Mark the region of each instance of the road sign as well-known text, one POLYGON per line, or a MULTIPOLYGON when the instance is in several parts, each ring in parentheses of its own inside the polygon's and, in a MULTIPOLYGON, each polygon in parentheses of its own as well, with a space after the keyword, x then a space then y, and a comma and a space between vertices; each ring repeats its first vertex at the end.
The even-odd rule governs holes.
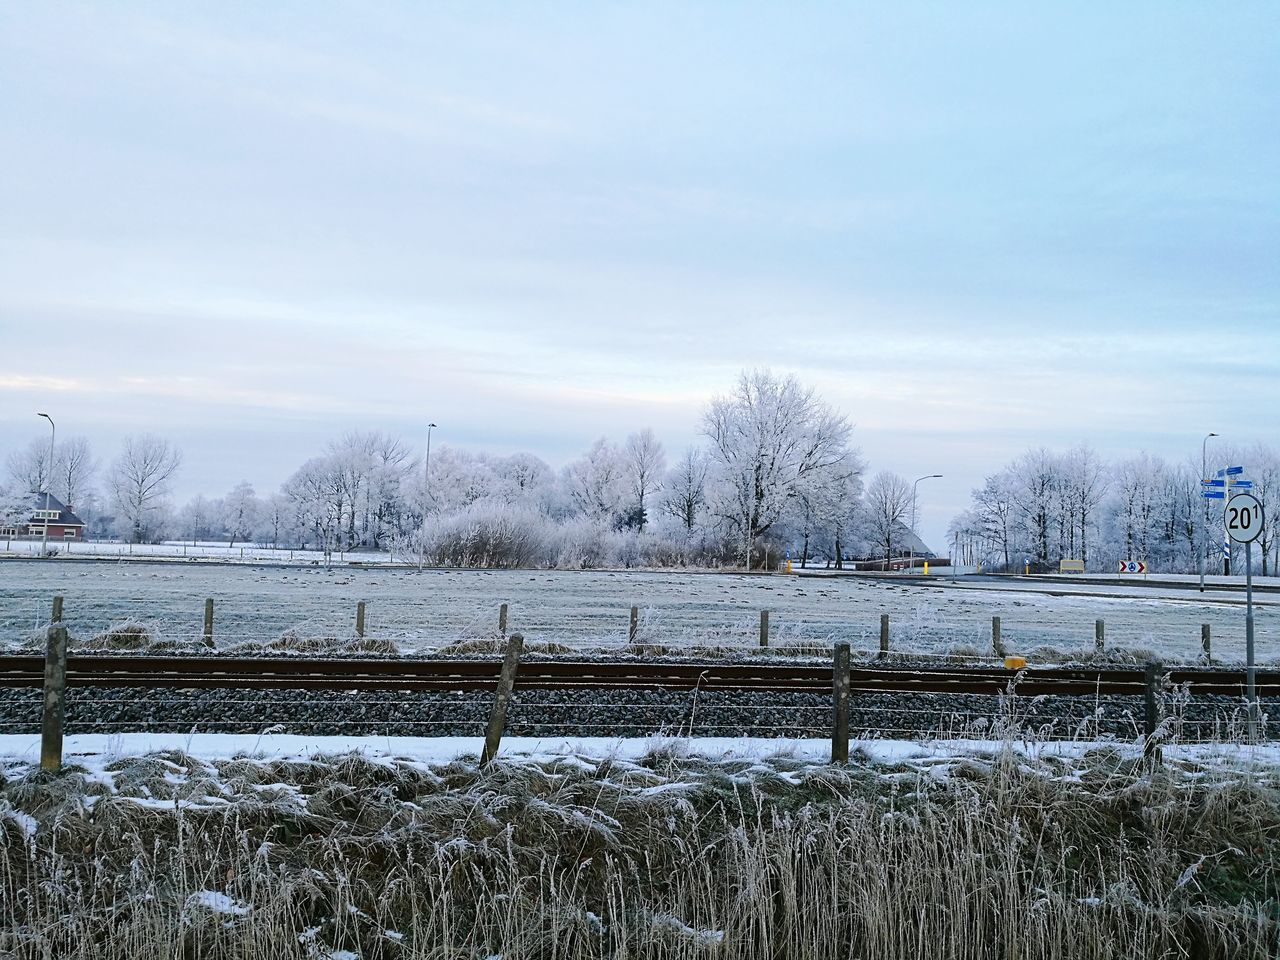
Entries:
POLYGON ((1265 518, 1262 504, 1255 496, 1246 493, 1233 496, 1226 506, 1226 530, 1229 537, 1238 543, 1249 543, 1256 539, 1262 531, 1265 518))
POLYGON ((1119 572, 1122 574, 1147 574, 1147 565, 1145 561, 1121 560, 1119 572))
POLYGON ((1222 479, 1216 479, 1214 480, 1202 480, 1201 482, 1203 487, 1224 488, 1226 484, 1226 481, 1222 479))
POLYGON ((1232 482, 1231 486, 1233 490, 1245 490, 1252 489, 1254 485, 1253 480, 1236 480, 1232 482))
POLYGON ((1235 476, 1243 474, 1244 470, 1243 466, 1231 466, 1225 469, 1225 474, 1228 476, 1235 476))
POLYGON ((1202 497, 1206 499, 1216 499, 1221 500, 1225 499, 1225 492, 1222 490, 1216 490, 1210 489, 1202 491, 1202 497))

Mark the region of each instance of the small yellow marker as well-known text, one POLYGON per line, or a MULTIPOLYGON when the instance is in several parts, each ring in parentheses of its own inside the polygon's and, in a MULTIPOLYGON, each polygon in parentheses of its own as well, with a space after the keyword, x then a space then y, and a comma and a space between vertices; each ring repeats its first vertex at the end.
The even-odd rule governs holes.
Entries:
POLYGON ((1027 662, 1024 657, 1013 656, 1009 656, 1004 659, 1004 665, 1006 669, 1015 670, 1020 670, 1026 668, 1027 662))
POLYGON ((929 566, 928 561, 925 561, 923 565, 923 575, 927 577, 929 574, 929 566))

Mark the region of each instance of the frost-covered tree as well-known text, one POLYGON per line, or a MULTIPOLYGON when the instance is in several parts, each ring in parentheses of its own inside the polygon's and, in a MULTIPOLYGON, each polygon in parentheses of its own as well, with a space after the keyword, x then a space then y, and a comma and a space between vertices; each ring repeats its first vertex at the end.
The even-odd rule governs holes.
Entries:
POLYGON ((798 485, 815 474, 841 468, 853 456, 847 445, 851 429, 846 419, 819 400, 812 388, 804 388, 791 376, 779 379, 767 370, 743 373, 732 393, 714 399, 704 415, 703 430, 710 440, 713 466, 710 502, 715 513, 742 545, 749 565, 751 545, 781 519, 798 485))
POLYGON ((1112 514, 1114 531, 1121 538, 1123 559, 1151 559, 1151 548, 1160 511, 1163 474, 1166 468, 1163 461, 1144 452, 1120 462, 1116 468, 1116 491, 1112 514))
POLYGON ((238 541, 249 541, 257 527, 262 507, 252 485, 247 481, 242 480, 224 497, 222 514, 224 527, 229 537, 229 546, 233 546, 238 541))
POLYGON ((701 522, 706 502, 706 488, 708 464, 705 454, 697 448, 689 447, 678 463, 667 475, 661 505, 666 514, 676 519, 684 529, 686 539, 692 537, 694 530, 701 522))
POLYGON ((180 536, 194 543, 211 538, 212 528, 216 521, 217 511, 215 505, 202 495, 198 494, 185 504, 179 512, 175 522, 180 536))
POLYGON ((1052 544, 1051 535, 1060 514, 1061 467, 1058 458, 1043 447, 1023 454, 1014 464, 1011 470, 1011 492, 1030 552, 1037 564, 1046 566, 1050 559, 1052 544))
POLYGON ((153 434, 127 436, 123 442, 121 452, 111 465, 108 481, 114 504, 119 514, 118 518, 133 543, 140 543, 156 534, 160 520, 168 515, 167 497, 169 482, 182 463, 182 452, 163 438, 153 434))
POLYGON ((628 437, 622 452, 627 486, 633 507, 632 514, 636 521, 635 525, 643 532, 649 519, 648 510, 649 497, 660 489, 662 474, 666 466, 664 449, 651 430, 647 428, 628 437))
POLYGON ((1278 567, 1269 557, 1274 550, 1280 558, 1280 453, 1274 448, 1264 444, 1257 444, 1248 452, 1249 474, 1254 483, 1253 493, 1263 505, 1265 522, 1257 544, 1260 555, 1259 560, 1262 575, 1267 576, 1278 567))
POLYGON ((324 554, 327 567, 342 534, 348 501, 344 469, 339 460, 331 455, 313 458, 304 463, 285 483, 283 492, 293 506, 294 515, 299 528, 304 531, 307 541, 313 540, 324 554))
POLYGON ((0 485, 0 529, 14 530, 27 524, 37 506, 38 496, 26 486, 25 482, 17 480, 10 480, 0 485))
POLYGON ((1063 557, 1077 558, 1087 563, 1089 556, 1089 540, 1096 524, 1095 512, 1104 499, 1109 488, 1109 472, 1107 466, 1092 448, 1083 443, 1069 452, 1062 461, 1063 483, 1063 523, 1066 533, 1062 547, 1063 557))
POLYGON ((994 546, 1005 569, 1009 569, 1018 531, 1017 524, 1017 508, 1014 498, 1014 477, 1006 470, 987 478, 982 488, 973 492, 974 507, 972 517, 976 525, 968 531, 972 534, 977 534, 979 539, 994 546))
POLYGON ((621 519, 626 486, 623 457, 618 449, 604 438, 599 438, 583 456, 566 466, 562 474, 563 484, 578 512, 593 522, 609 526, 617 526, 621 519))
POLYGON ((900 475, 887 471, 881 471, 874 476, 867 487, 866 500, 866 514, 868 537, 878 552, 882 552, 887 564, 895 556, 895 545, 901 551, 901 532, 905 527, 911 511, 911 485, 900 475))

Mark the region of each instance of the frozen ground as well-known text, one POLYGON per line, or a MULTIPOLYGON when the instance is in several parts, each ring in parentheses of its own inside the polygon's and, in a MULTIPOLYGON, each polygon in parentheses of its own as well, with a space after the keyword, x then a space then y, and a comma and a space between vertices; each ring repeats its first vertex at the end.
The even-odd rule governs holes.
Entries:
MULTIPOLYGON (((46 623, 52 595, 63 594, 72 635, 83 639, 127 619, 146 621, 162 636, 189 638, 199 635, 204 598, 215 598, 217 645, 269 641, 290 628, 311 636, 352 636, 357 601, 368 601, 367 634, 394 640, 403 653, 427 652, 458 640, 490 635, 496 629, 500 603, 510 604, 509 627, 532 641, 553 641, 576 647, 624 647, 631 605, 641 608, 641 640, 669 645, 756 644, 759 610, 771 611, 771 643, 851 641, 859 649, 877 646, 880 614, 890 614, 894 650, 942 653, 965 646, 988 651, 992 615, 1001 615, 1004 643, 1013 652, 1029 653, 1045 645, 1068 651, 1093 647, 1094 619, 1105 619, 1108 647, 1152 650, 1169 661, 1194 659, 1200 653, 1200 624, 1211 624, 1215 659, 1240 662, 1244 654, 1244 614, 1239 593, 1204 593, 1174 585, 1146 588, 1088 583, 1059 585, 997 581, 928 582, 670 572, 596 572, 372 569, 161 563, 0 562, 0 643, 18 642, 46 623)), ((1258 662, 1273 662, 1279 657, 1276 595, 1261 595, 1256 617, 1258 662)))

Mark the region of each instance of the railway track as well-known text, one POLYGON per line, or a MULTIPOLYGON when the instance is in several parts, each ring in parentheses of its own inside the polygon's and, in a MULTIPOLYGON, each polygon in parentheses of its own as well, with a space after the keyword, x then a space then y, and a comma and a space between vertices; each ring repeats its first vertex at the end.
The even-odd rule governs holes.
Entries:
MULTIPOLYGON (((208 688, 330 690, 484 690, 497 688, 501 660, 389 659, 326 659, 248 657, 120 656, 81 655, 68 657, 67 686, 77 687, 208 688)), ((620 689, 745 691, 799 693, 830 693, 834 671, 829 665, 704 662, 642 662, 557 659, 521 661, 515 689, 620 689)), ((1013 690, 1019 696, 1087 696, 1142 695, 1147 677, 1143 669, 1072 667, 1033 667, 1018 671, 996 667, 858 665, 850 668, 851 693, 946 694, 998 695, 1013 690)), ((1168 683, 1187 686, 1193 695, 1245 696, 1245 673, 1243 669, 1175 668, 1162 672, 1168 683)), ((0 688, 40 687, 44 680, 44 658, 37 656, 0 656, 0 688)), ((1280 697, 1280 670, 1257 671, 1257 689, 1259 697, 1280 697)))

